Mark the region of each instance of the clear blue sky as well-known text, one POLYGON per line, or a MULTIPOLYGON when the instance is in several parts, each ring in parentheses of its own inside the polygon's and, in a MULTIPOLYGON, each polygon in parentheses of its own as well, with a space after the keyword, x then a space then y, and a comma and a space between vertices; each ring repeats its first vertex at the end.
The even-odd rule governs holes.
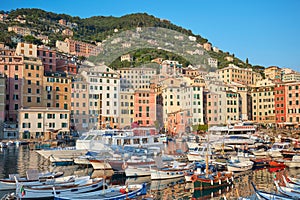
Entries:
POLYGON ((141 12, 150 14, 160 18, 168 19, 175 24, 191 30, 193 33, 198 34, 207 39, 215 46, 222 50, 235 54, 235 56, 243 60, 248 58, 250 63, 254 65, 262 65, 267 67, 273 65, 281 67, 290 67, 300 72, 300 0, 181 0, 91 0, 53 0, 49 1, 43 0, 0 0, 0 10, 8 11, 12 9, 23 8, 38 8, 57 13, 63 13, 84 18, 101 15, 102 16, 121 16, 127 14, 141 12))

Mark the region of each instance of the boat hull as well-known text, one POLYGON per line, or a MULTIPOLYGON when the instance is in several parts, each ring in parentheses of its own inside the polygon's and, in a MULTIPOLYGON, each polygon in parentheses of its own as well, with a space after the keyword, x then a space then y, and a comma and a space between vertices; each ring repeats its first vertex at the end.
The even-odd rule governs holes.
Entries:
POLYGON ((197 179, 194 183, 194 189, 197 190, 202 190, 216 188, 227 186, 231 185, 233 182, 233 178, 232 174, 227 174, 229 175, 225 175, 218 178, 213 178, 213 179, 202 177, 197 177, 197 179))

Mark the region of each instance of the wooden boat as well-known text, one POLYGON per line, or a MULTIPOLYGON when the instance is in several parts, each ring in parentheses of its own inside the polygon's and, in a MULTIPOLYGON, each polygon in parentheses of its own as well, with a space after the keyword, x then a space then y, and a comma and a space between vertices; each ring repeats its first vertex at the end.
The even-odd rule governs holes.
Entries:
POLYGON ((222 187, 231 185, 233 182, 233 174, 231 173, 226 172, 220 173, 221 172, 207 175, 206 174, 195 176, 191 178, 192 182, 194 182, 194 189, 197 190, 202 190, 222 187))
POLYGON ((294 155, 292 158, 292 160, 286 160, 284 163, 287 167, 292 168, 296 168, 300 167, 300 156, 298 155, 294 155))
POLYGON ((283 160, 270 160, 269 163, 270 167, 285 167, 285 164, 283 160))
POLYGON ((289 197, 273 193, 265 192, 267 191, 258 190, 255 186, 253 182, 251 182, 252 185, 254 189, 256 195, 258 199, 271 200, 291 200, 291 197, 289 197))
POLYGON ((144 183, 145 184, 126 185, 122 186, 118 186, 102 190, 95 191, 78 194, 59 194, 55 189, 54 194, 54 199, 57 200, 77 200, 88 199, 90 200, 95 199, 100 200, 98 199, 105 200, 110 200, 129 199, 134 198, 138 196, 146 194, 147 190, 146 188, 146 184, 144 183))
POLYGON ((89 179, 79 184, 56 185, 30 186, 25 186, 19 183, 17 183, 16 194, 17 198, 24 199, 35 199, 46 198, 50 198, 54 197, 53 189, 55 189, 57 194, 58 193, 62 195, 68 195, 72 194, 76 195, 80 193, 87 192, 98 189, 102 188, 104 183, 102 178, 96 178, 94 179, 89 179))
POLYGON ((48 180, 46 179, 52 179, 52 180, 61 176, 65 173, 61 172, 53 172, 55 173, 48 172, 40 173, 36 170, 29 169, 31 170, 27 170, 26 175, 28 176, 24 177, 20 177, 20 175, 18 174, 10 174, 8 178, 0 179, 0 191, 3 190, 12 190, 16 189, 16 179, 21 183, 24 185, 31 185, 44 183, 48 180))
POLYGON ((300 197, 300 188, 296 189, 295 188, 291 188, 283 186, 280 186, 278 183, 278 181, 274 181, 274 183, 276 186, 277 191, 281 193, 282 194, 294 199, 299 199, 300 197))

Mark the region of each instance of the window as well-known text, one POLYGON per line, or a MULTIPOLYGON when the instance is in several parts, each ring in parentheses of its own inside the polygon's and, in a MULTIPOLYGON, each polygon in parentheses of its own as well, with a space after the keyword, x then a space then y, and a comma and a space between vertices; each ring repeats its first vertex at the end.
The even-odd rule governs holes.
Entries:
POLYGON ((24 117, 26 119, 30 118, 27 116, 29 116, 27 112, 26 114, 25 112, 24 117))
POLYGON ((42 123, 39 122, 37 125, 37 128, 42 128, 42 123))
POLYGON ((42 118, 42 114, 40 113, 38 113, 38 119, 41 119, 42 118))
POLYGON ((18 75, 15 74, 14 77, 15 80, 18 80, 18 75))
POLYGON ((31 97, 27 97, 27 102, 31 102, 32 101, 31 97))
POLYGON ((41 102, 41 98, 39 97, 37 97, 37 103, 40 103, 41 102))

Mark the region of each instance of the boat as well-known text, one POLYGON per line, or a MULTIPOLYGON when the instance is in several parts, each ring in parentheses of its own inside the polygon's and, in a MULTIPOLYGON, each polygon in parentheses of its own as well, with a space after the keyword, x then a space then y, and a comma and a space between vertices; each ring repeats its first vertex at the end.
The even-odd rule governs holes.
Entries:
POLYGON ((208 129, 209 134, 206 136, 209 137, 210 141, 214 143, 221 143, 226 145, 240 146, 238 145, 244 146, 245 144, 252 145, 254 144, 255 140, 251 139, 251 136, 256 132, 256 128, 252 122, 245 122, 247 121, 239 123, 233 125, 233 126, 229 124, 226 126, 221 126, 223 127, 217 126, 213 126, 208 129))
POLYGON ((161 136, 159 134, 155 134, 156 129, 150 128, 142 128, 138 128, 130 129, 113 129, 97 130, 93 130, 83 133, 81 137, 76 141, 76 149, 81 150, 98 151, 96 150, 103 149, 101 150, 109 149, 113 146, 130 147, 143 148, 154 147, 158 147, 163 148, 164 144, 160 139, 161 136))
POLYGON ((77 194, 59 194, 55 188, 54 195, 54 199, 57 200, 77 200, 88 199, 90 200, 95 199, 100 200, 98 199, 105 200, 112 200, 127 199, 131 199, 141 195, 145 195, 147 191, 146 186, 145 182, 144 184, 137 184, 131 185, 117 186, 101 190, 96 191, 77 194))
POLYGON ((256 157, 265 157, 269 155, 269 153, 263 148, 256 150, 252 150, 251 153, 256 157))
POLYGON ((293 183, 297 185, 299 185, 300 188, 300 179, 298 178, 293 177, 289 176, 286 177, 288 178, 289 182, 293 183))
POLYGON ((299 199, 300 197, 300 188, 291 188, 283 186, 280 186, 278 183, 278 181, 274 181, 274 183, 276 186, 277 191, 284 195, 289 197, 293 199, 299 199))
POLYGON ((256 195, 258 199, 271 200, 291 200, 291 197, 284 196, 279 194, 267 192, 266 191, 258 190, 255 186, 253 182, 251 182, 252 185, 254 189, 256 195))
POLYGON ((128 166, 128 167, 124 169, 126 177, 134 177, 147 176, 151 176, 150 170, 149 166, 142 166, 136 167, 132 166, 128 166))
POLYGON ((54 193, 53 190, 54 190, 61 195, 70 195, 72 194, 77 195, 80 193, 87 192, 102 188, 104 183, 102 178, 96 178, 94 179, 88 179, 79 184, 73 183, 75 184, 59 185, 54 185, 30 186, 22 185, 21 183, 17 183, 16 193, 16 197, 22 199, 33 199, 50 198, 54 197, 54 193))
POLYGON ((268 153, 270 157, 274 158, 283 157, 282 153, 281 152, 285 150, 290 150, 292 148, 290 143, 286 142, 275 142, 269 150, 267 150, 268 153))
POLYGON ((269 166, 272 167, 285 167, 285 161, 283 160, 270 160, 269 162, 269 166))
POLYGON ((73 160, 78 157, 81 156, 85 155, 88 151, 87 149, 81 149, 79 150, 74 147, 67 147, 63 148, 52 148, 48 149, 36 150, 37 153, 46 159, 54 162, 58 161, 62 159, 70 159, 69 161, 73 160))
POLYGON ((161 157, 157 157, 156 159, 155 157, 156 168, 150 168, 151 178, 151 180, 153 180, 170 179, 175 178, 184 177, 186 173, 188 173, 194 170, 195 166, 195 164, 193 163, 185 164, 187 163, 180 163, 176 161, 173 162, 172 166, 168 167, 169 166, 166 167, 163 163, 161 157))
POLYGON ((138 156, 132 156, 131 158, 125 161, 126 160, 120 159, 112 159, 108 160, 108 162, 115 171, 124 171, 127 167, 128 166, 136 167, 141 166, 148 166, 153 165, 155 164, 155 160, 151 158, 148 158, 144 156, 136 157, 138 156))
POLYGON ((287 167, 292 168, 296 168, 300 167, 300 156, 298 155, 294 155, 292 158, 292 160, 288 160, 284 161, 284 163, 287 167))
POLYGON ((89 159, 89 161, 92 166, 94 170, 111 170, 112 168, 113 167, 109 164, 108 160, 104 159, 95 159, 91 158, 93 159, 89 159))
POLYGON ((6 142, 0 142, 0 148, 7 148, 8 147, 6 142))
POLYGON ((271 159, 269 158, 250 158, 250 160, 254 163, 253 166, 254 167, 262 167, 269 166, 269 163, 271 159))
POLYGON ((282 178, 286 186, 286 187, 298 190, 299 192, 300 190, 300 185, 294 182, 289 179, 289 183, 286 179, 285 176, 282 176, 282 178))
POLYGON ((38 170, 30 169, 26 171, 26 177, 20 177, 20 175, 18 174, 9 174, 9 176, 8 178, 0 179, 0 190, 12 190, 16 189, 16 179, 21 183, 25 185, 41 184, 42 183, 46 182, 47 179, 51 179, 54 180, 64 174, 63 172, 53 172, 55 173, 47 172, 39 173, 38 170))
POLYGON ((245 157, 241 157, 237 156, 238 157, 232 157, 229 161, 227 165, 227 170, 230 172, 241 172, 249 170, 253 168, 254 161, 253 163, 250 159, 250 158, 245 157))

